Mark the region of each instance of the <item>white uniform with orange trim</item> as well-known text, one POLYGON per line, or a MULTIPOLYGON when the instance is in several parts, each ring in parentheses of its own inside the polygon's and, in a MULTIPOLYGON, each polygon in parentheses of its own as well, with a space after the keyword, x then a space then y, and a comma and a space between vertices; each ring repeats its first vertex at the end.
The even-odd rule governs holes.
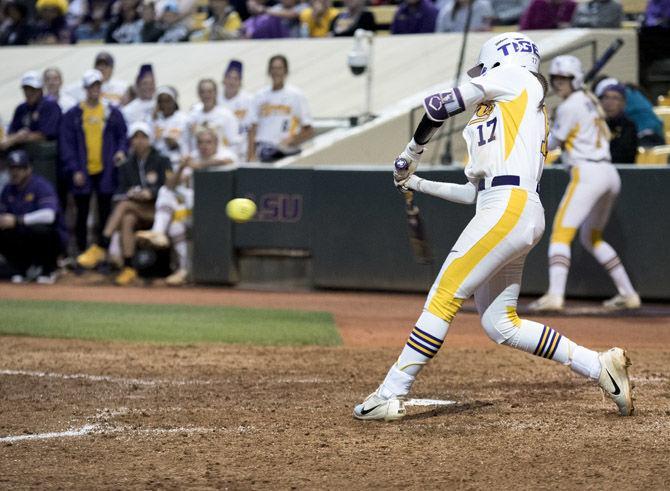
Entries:
POLYGON ((266 86, 255 95, 250 116, 250 124, 257 124, 256 143, 277 146, 288 137, 298 134, 302 126, 308 126, 312 124, 311 117, 306 98, 300 89, 288 84, 279 90, 272 90, 272 86, 266 86))
POLYGON ((570 167, 571 177, 554 219, 548 253, 550 282, 548 293, 556 298, 563 298, 566 289, 567 275, 571 260, 571 245, 579 228, 580 240, 585 249, 592 253, 610 274, 620 294, 632 296, 635 292, 615 250, 603 240, 602 235, 621 188, 621 182, 617 169, 612 165, 609 145, 610 133, 597 99, 591 94, 583 90, 576 90, 557 107, 551 131, 550 147, 561 145, 563 149, 562 160, 570 167))
POLYGON ((196 135, 199 129, 206 128, 210 128, 214 129, 219 137, 219 146, 223 145, 236 151, 239 145, 240 136, 238 120, 229 109, 221 105, 217 105, 209 111, 205 112, 202 103, 196 103, 189 113, 190 145, 191 152, 197 150, 196 135))

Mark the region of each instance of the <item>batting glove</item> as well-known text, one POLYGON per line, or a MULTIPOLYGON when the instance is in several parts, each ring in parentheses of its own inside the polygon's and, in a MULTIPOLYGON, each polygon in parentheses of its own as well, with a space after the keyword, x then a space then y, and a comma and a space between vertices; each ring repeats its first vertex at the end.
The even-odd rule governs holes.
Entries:
POLYGON ((404 159, 408 164, 407 172, 408 176, 413 174, 416 170, 420 161, 423 151, 423 146, 416 143, 413 138, 407 145, 403 152, 399 155, 396 161, 400 159, 404 159))

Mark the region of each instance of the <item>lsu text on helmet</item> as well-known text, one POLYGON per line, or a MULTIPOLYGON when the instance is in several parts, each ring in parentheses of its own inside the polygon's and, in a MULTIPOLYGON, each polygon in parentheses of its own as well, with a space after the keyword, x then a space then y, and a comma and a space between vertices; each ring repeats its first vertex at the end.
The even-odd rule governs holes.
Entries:
POLYGON ((469 76, 474 77, 485 73, 489 70, 497 66, 508 65, 515 65, 523 67, 533 72, 539 72, 540 56, 537 45, 526 35, 518 32, 506 32, 495 36, 485 42, 481 48, 478 60, 478 64, 467 72, 469 76))
POLYGON ((554 76, 571 77, 572 79, 571 83, 574 90, 577 90, 581 88, 583 84, 584 74, 581 62, 579 59, 571 55, 562 55, 553 59, 551 63, 549 72, 550 76, 554 76))

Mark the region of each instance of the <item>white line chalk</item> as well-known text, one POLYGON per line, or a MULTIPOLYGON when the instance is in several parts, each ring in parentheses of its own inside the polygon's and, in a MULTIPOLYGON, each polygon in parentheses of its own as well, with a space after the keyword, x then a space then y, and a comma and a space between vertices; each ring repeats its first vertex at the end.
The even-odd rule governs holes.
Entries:
POLYGON ((447 406, 454 405, 458 402, 449 400, 424 399, 410 399, 404 402, 406 406, 447 406))
POLYGON ((102 375, 80 374, 82 373, 68 374, 49 372, 18 370, 0 369, 0 375, 15 376, 26 376, 42 378, 58 378, 66 380, 75 379, 79 379, 97 382, 104 382, 131 385, 153 386, 160 385, 206 385, 211 383, 210 381, 196 380, 192 381, 176 380, 154 379, 142 379, 115 377, 102 375))

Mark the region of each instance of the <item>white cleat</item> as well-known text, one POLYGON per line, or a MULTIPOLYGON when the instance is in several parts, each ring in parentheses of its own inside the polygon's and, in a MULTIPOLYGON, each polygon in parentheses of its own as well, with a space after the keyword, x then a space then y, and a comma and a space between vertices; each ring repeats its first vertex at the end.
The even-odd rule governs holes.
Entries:
POLYGON ((564 306, 564 297, 558 295, 548 293, 528 305, 528 309, 535 312, 558 311, 563 310, 564 306))
POLYGON ((631 416, 634 412, 634 406, 632 394, 632 385, 630 382, 627 367, 631 365, 630 361, 625 351, 620 348, 613 348, 605 352, 599 353, 599 358, 601 365, 601 371, 599 379, 599 384, 601 388, 617 405, 621 416, 631 416))
POLYGON ((390 399, 385 399, 379 396, 376 390, 366 398, 363 403, 356 405, 353 412, 354 418, 361 420, 377 420, 392 421, 402 419, 406 414, 406 410, 403 401, 395 397, 390 399))
POLYGON ((603 302, 603 308, 610 310, 621 310, 638 309, 641 305, 641 301, 639 295, 636 293, 629 295, 621 295, 619 294, 612 298, 603 302))

